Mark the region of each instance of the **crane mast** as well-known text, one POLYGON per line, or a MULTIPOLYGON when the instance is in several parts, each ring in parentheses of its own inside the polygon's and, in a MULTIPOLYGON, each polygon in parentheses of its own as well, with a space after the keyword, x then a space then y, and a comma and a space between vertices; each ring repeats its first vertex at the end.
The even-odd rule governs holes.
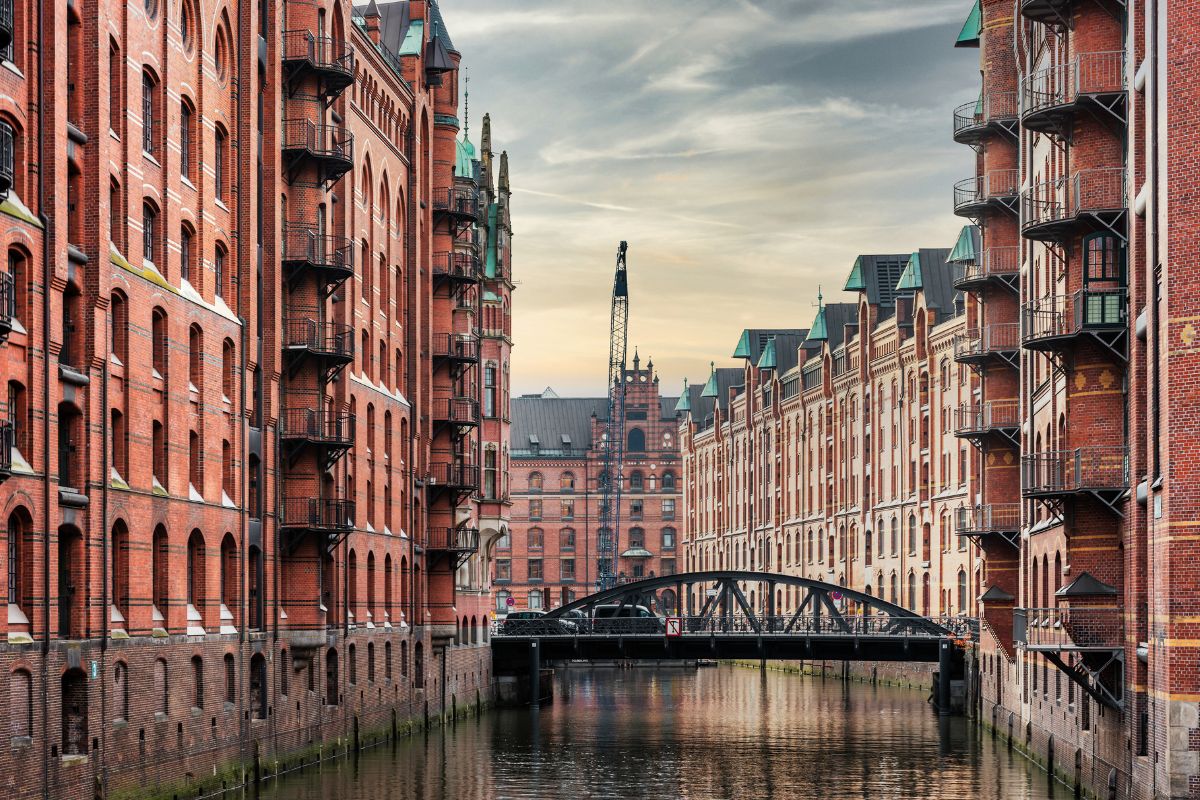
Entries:
POLYGON ((617 560, 620 520, 621 478, 624 450, 625 397, 626 391, 625 374, 627 350, 629 302, 626 263, 627 242, 621 241, 618 248, 611 305, 609 361, 608 366, 608 411, 601 443, 603 459, 603 470, 600 477, 602 496, 598 553, 598 590, 602 591, 615 586, 617 577, 617 560))

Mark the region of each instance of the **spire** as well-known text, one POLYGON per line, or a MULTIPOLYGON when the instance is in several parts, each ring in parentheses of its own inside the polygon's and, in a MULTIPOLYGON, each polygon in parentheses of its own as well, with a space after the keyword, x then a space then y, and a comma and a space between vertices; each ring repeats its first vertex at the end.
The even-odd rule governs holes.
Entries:
POLYGON ((363 18, 379 18, 381 15, 376 4, 375 0, 370 0, 370 1, 366 9, 363 13, 363 18))
POLYGON ((498 188, 503 192, 510 192, 509 180, 508 159, 506 150, 501 152, 498 182, 498 188))
POLYGON ((464 87, 464 96, 463 131, 464 139, 469 140, 469 84, 470 80, 469 67, 465 68, 464 87))
POLYGON ((687 379, 685 376, 683 383, 683 389, 679 399, 675 407, 675 412, 680 413, 688 412, 691 410, 690 403, 690 393, 687 379))
POLYGON ((490 114, 485 113, 482 120, 481 147, 481 153, 490 156, 492 152, 491 129, 490 114))
POLYGON ((635 355, 633 361, 633 367, 635 372, 639 371, 640 365, 640 358, 638 350, 635 345, 635 355))

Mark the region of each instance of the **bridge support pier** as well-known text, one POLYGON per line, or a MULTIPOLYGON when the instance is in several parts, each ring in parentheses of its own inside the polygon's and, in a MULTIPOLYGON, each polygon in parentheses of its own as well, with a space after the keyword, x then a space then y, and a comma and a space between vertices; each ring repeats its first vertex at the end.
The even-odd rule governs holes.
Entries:
POLYGON ((944 639, 939 642, 939 667, 937 675, 936 699, 939 715, 951 715, 951 686, 953 663, 953 652, 952 643, 948 640, 944 639))
POLYGON ((541 695, 540 688, 541 659, 540 658, 539 641, 535 640, 530 643, 530 673, 529 677, 530 693, 530 703, 535 708, 539 707, 541 695))

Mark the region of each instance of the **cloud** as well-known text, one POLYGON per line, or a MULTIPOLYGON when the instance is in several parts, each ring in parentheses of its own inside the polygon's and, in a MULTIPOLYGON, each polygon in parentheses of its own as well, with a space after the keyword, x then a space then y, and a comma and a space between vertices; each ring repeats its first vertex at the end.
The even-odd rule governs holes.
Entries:
POLYGON ((602 5, 580 0, 441 0, 448 27, 471 72, 472 137, 477 137, 479 113, 491 111, 495 146, 509 151, 513 186, 514 274, 520 283, 514 299, 513 390, 603 393, 613 261, 618 240, 630 241, 631 342, 653 360, 672 391, 685 375, 702 380, 709 359, 726 360, 743 326, 808 326, 819 283, 833 301, 856 254, 863 252, 908 252, 919 246, 949 246, 962 222, 950 214, 950 186, 973 169, 972 153, 950 141, 951 110, 978 93, 978 51, 952 49, 955 35, 969 11, 970 0, 706 0, 613 0, 602 5))

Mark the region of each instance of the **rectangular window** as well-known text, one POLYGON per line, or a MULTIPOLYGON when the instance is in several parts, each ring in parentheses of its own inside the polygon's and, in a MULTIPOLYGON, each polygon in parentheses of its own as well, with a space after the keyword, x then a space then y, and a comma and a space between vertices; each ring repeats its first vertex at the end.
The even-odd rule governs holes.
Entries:
POLYGON ((643 500, 632 500, 630 506, 630 518, 633 520, 640 520, 643 516, 643 500))
POLYGON ((640 579, 644 577, 645 574, 644 569, 644 565, 640 563, 633 565, 632 570, 632 577, 640 579))
POLYGON ((674 550, 676 546, 675 537, 675 530, 672 528, 667 528, 662 531, 662 549, 667 550, 674 550))
POLYGON ((181 230, 180 255, 180 260, 181 278, 190 283, 191 279, 192 239, 190 231, 185 228, 181 230))
POLYGON ((566 551, 573 551, 576 546, 576 534, 574 530, 569 528, 563 530, 560 535, 560 549, 566 551))
POLYGON ((573 581, 575 578, 575 563, 574 559, 562 559, 560 566, 560 577, 562 581, 573 581))
POLYGON ((543 607, 543 598, 541 590, 533 590, 529 592, 528 601, 528 608, 531 610, 541 610, 543 607))
POLYGON ((664 499, 662 502, 662 519, 669 521, 675 519, 675 499, 664 499))
POLYGON ((564 520, 574 520, 574 500, 563 500, 561 503, 561 518, 564 520))
POLYGON ((511 559, 496 559, 495 581, 511 581, 511 559))
POLYGON ((529 518, 532 520, 540 520, 542 516, 542 500, 531 500, 529 504, 529 518))
POLYGON ((539 581, 543 580, 543 561, 540 559, 528 559, 528 576, 530 581, 539 581))
POLYGON ((225 253, 223 249, 218 246, 215 251, 214 264, 214 295, 223 299, 226 297, 225 277, 225 253))
POLYGON ((676 571, 676 563, 674 558, 663 558, 660 562, 661 575, 673 575, 676 571))
POLYGON ((155 232, 154 228, 156 219, 156 215, 153 209, 147 203, 143 208, 143 259, 147 262, 154 263, 155 247, 155 232))

